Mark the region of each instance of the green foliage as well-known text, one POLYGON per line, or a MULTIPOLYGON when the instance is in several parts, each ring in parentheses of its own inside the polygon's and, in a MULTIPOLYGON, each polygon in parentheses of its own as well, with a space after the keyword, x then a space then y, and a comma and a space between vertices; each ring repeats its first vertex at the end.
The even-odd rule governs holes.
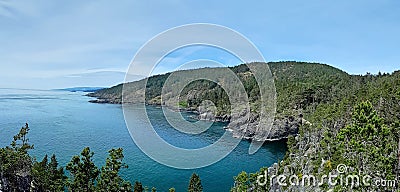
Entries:
MULTIPOLYGON (((332 173, 338 164, 345 164, 351 167, 353 171, 358 171, 375 176, 388 179, 395 177, 398 168, 396 164, 396 154, 399 140, 400 100, 400 70, 391 74, 365 75, 351 75, 324 64, 295 62, 288 61, 268 63, 275 81, 277 94, 277 118, 282 118, 303 114, 304 119, 312 123, 301 127, 297 136, 288 138, 288 151, 284 159, 278 165, 277 173, 301 175, 310 174, 318 175, 332 173)), ((54 175, 46 174, 46 170, 60 171, 55 158, 48 163, 47 156, 40 162, 33 161, 27 152, 33 148, 26 136, 30 127, 26 124, 14 138, 10 146, 0 149, 0 175, 8 184, 2 186, 2 191, 25 191, 21 187, 21 180, 29 181, 29 177, 33 177, 33 182, 38 188, 58 190, 63 181, 63 177, 57 177, 56 182, 45 181, 54 175)), ((118 174, 120 169, 124 168, 122 150, 115 149, 110 151, 110 155, 100 172, 95 166, 91 159, 93 155, 89 149, 85 149, 80 156, 75 156, 67 166, 70 174, 68 189, 75 191, 86 191, 101 190, 106 191, 129 190, 130 184, 124 181, 118 174)), ((230 103, 227 93, 219 84, 205 80, 197 80, 186 86, 179 94, 179 105, 184 108, 195 109, 205 100, 213 101, 217 109, 217 115, 230 114, 230 103)), ((229 68, 239 77, 248 95, 252 112, 258 112, 260 100, 259 89, 253 75, 245 64, 229 68)), ((149 104, 161 104, 161 88, 170 74, 164 74, 151 77, 147 79, 145 101, 149 104)), ((266 186, 258 186, 255 182, 258 175, 262 174, 266 168, 261 168, 259 172, 249 174, 242 172, 235 178, 235 185, 232 191, 267 191, 266 186)), ((122 84, 110 88, 101 90, 89 95, 114 103, 120 103, 122 99, 122 84)), ((139 98, 143 97, 139 89, 145 80, 125 84, 129 90, 140 95, 130 95, 127 99, 134 103, 139 98)), ((196 69, 195 72, 212 74, 214 69, 196 69)), ((144 189, 140 182, 136 182, 133 191, 143 191, 144 189)), ((348 191, 351 189, 336 187, 335 191, 348 191)), ((327 191, 330 186, 322 185, 321 190, 327 191)), ((367 190, 364 188, 352 189, 352 191, 367 190)), ((375 188, 374 191, 384 191, 387 189, 375 188)), ((281 189, 290 191, 290 187, 281 189)), ((175 191, 172 187, 169 191, 175 191)))
MULTIPOLYGON (((124 180, 119 174, 120 170, 127 167, 122 161, 124 157, 122 148, 114 149, 110 150, 104 166, 99 170, 94 163, 92 159, 94 154, 88 147, 83 149, 80 156, 74 156, 66 166, 66 170, 69 171, 69 178, 65 175, 63 167, 59 167, 58 162, 54 153, 49 160, 47 155, 39 162, 35 160, 33 162, 31 157, 28 153, 29 149, 33 149, 33 145, 29 144, 27 135, 29 131, 29 127, 27 123, 12 140, 11 145, 4 148, 0 148, 0 191, 22 191, 45 192, 62 192, 66 191, 83 192, 97 191, 112 192, 127 192, 133 190, 130 182, 124 180)), ((140 182, 135 183, 135 190, 144 191, 140 182)), ((157 191, 153 187, 151 191, 157 191)))
POLYGON ((29 144, 27 135, 30 129, 27 123, 25 126, 21 128, 18 134, 13 137, 13 141, 9 146, 0 149, 0 174, 1 178, 0 181, 5 183, 1 183, 0 191, 28 191, 26 190, 35 191, 64 191, 64 188, 66 179, 63 168, 59 166, 54 154, 50 159, 49 163, 47 154, 41 162, 33 161, 28 152, 29 150, 33 149, 33 145, 29 144))
POLYGON ((179 103, 179 107, 183 108, 187 108, 189 106, 187 102, 188 101, 180 101, 179 103))
POLYGON ((239 176, 234 177, 234 179, 235 183, 233 188, 230 190, 233 192, 237 192, 246 191, 251 187, 251 183, 250 183, 248 174, 246 172, 242 171, 242 172, 237 175, 239 176))
POLYGON ((134 192, 143 192, 144 190, 144 189, 141 182, 136 181, 134 185, 134 192))
MULTIPOLYGON (((399 138, 399 128, 398 124, 400 117, 400 70, 391 74, 365 75, 350 75, 342 71, 324 64, 287 61, 267 63, 274 77, 277 94, 277 119, 303 114, 303 118, 313 125, 300 127, 298 137, 288 137, 288 152, 280 165, 279 173, 287 172, 295 174, 304 174, 311 173, 326 174, 334 170, 338 164, 343 163, 358 167, 362 170, 370 169, 374 171, 382 170, 381 176, 386 175, 392 177, 394 168, 393 158, 397 148, 397 142, 399 138), (307 167, 308 172, 304 172, 303 167, 307 167), (364 165, 360 165, 365 161, 364 165)), ((213 102, 217 109, 217 115, 230 114, 230 103, 225 91, 216 83, 204 80, 199 80, 188 84, 180 94, 181 103, 191 109, 196 109, 205 99, 213 102)), ((251 111, 257 113, 259 109, 259 88, 247 65, 242 64, 234 67, 229 67, 239 78, 243 84, 250 100, 251 111)), ((167 74, 148 78, 147 90, 151 93, 146 95, 146 101, 160 97, 162 84, 169 75, 167 74)), ((251 180, 251 174, 240 173, 234 183, 243 191, 255 186, 251 180)), ((107 90, 97 91, 94 95, 103 98, 119 96, 118 92, 103 94, 107 90)), ((213 74, 211 69, 196 69, 195 72, 213 74)), ((134 91, 142 81, 127 84, 134 91)))
POLYGON ((90 151, 90 147, 85 147, 81 153, 81 156, 74 156, 71 160, 67 165, 66 168, 70 173, 72 178, 69 181, 68 185, 70 190, 75 191, 83 191, 88 192, 95 191, 95 181, 98 175, 99 175, 99 171, 92 159, 94 153, 90 151))
POLYGON ((40 191, 58 192, 65 191, 64 186, 65 186, 67 177, 64 175, 64 171, 62 167, 58 167, 58 163, 55 155, 54 155, 50 158, 50 162, 48 162, 48 157, 46 154, 45 156, 41 162, 34 162, 32 168, 31 172, 32 176, 32 185, 33 191, 35 191, 42 192, 40 191))
POLYGON ((29 149, 33 149, 35 147, 27 142, 30 140, 26 137, 30 129, 28 123, 26 123, 24 127, 21 128, 18 134, 13 137, 13 142, 12 140, 11 146, 14 150, 25 154, 27 153, 29 149))
MULTIPOLYGON (((352 86, 352 77, 344 72, 326 65, 314 63, 294 62, 289 61, 285 62, 274 62, 268 63, 270 69, 274 77, 277 94, 277 110, 279 114, 291 115, 295 114, 293 109, 298 110, 302 110, 304 114, 312 113, 319 104, 328 103, 345 96, 349 93, 346 89, 352 86)), ((229 83, 224 81, 227 79, 223 79, 218 83, 207 80, 197 80, 190 83, 179 93, 180 102, 179 100, 180 107, 186 108, 195 109, 205 100, 213 101, 217 109, 217 116, 221 116, 226 114, 230 114, 230 102, 227 92, 219 85, 223 84, 226 87, 234 86, 229 83)), ((242 64, 234 67, 229 67, 238 77, 242 83, 250 101, 251 110, 254 112, 259 112, 260 94, 260 89, 254 76, 246 65, 242 64)), ((170 73, 158 75, 147 78, 147 82, 145 96, 145 101, 149 104, 162 104, 161 95, 162 88, 170 73)), ((111 88, 101 90, 88 95, 114 103, 120 103, 122 100, 122 88, 124 85, 120 84, 111 88)), ((140 89, 144 85, 145 80, 127 83, 125 88, 133 94, 124 101, 131 102, 138 102, 137 98, 142 97, 140 89), (138 95, 134 94, 137 91, 138 95)), ((188 72, 193 72, 211 75, 215 73, 215 69, 209 68, 203 68, 188 72)), ((257 63, 249 63, 248 65, 259 64, 257 63)), ((185 70, 180 73, 188 73, 185 70)))
POLYGON ((109 157, 107 157, 106 161, 106 165, 101 168, 101 172, 99 177, 97 181, 97 191, 112 192, 119 192, 132 191, 132 186, 130 182, 125 181, 119 176, 119 172, 121 168, 127 168, 127 164, 126 166, 122 161, 124 157, 122 148, 117 148, 119 149, 111 149, 109 152, 109 157))
MULTIPOLYGON (((394 179, 397 173, 397 154, 399 138, 399 125, 397 120, 382 118, 371 102, 365 101, 356 105, 349 116, 345 112, 343 116, 349 120, 345 120, 339 115, 333 115, 330 120, 338 123, 331 123, 328 121, 309 127, 303 126, 301 133, 295 138, 290 136, 287 143, 289 149, 283 161, 279 163, 278 174, 291 175, 310 175, 319 176, 332 174, 336 174, 336 167, 340 164, 345 164, 349 171, 345 173, 344 178, 349 174, 369 175, 374 178, 378 178, 388 180, 394 179), (384 123, 394 121, 396 123, 384 123)), ((269 187, 262 186, 258 186, 254 176, 251 178, 252 175, 258 176, 263 174, 262 168, 259 172, 250 175, 243 172, 234 178, 235 182, 235 186, 231 191, 245 191, 249 189, 252 191, 269 191, 269 187)), ((359 186, 352 188, 349 186, 336 186, 333 191, 385 191, 389 189, 381 186, 359 186)), ((341 109, 341 104, 326 106, 325 111, 331 112, 334 109, 341 109)), ((326 184, 316 188, 311 189, 327 191, 330 187, 326 184)), ((299 190, 296 187, 289 189, 291 187, 273 186, 283 190, 299 190)), ((382 112, 381 116, 386 116, 382 112)), ((325 116, 325 114, 319 114, 318 115, 325 116)))
POLYGON ((372 173, 380 173, 379 177, 386 179, 393 178, 394 172, 392 171, 396 169, 397 158, 395 153, 397 150, 398 134, 392 134, 398 131, 395 127, 385 125, 383 118, 379 117, 370 102, 363 102, 356 106, 353 112, 352 123, 349 125, 343 128, 338 132, 337 140, 339 147, 343 149, 338 151, 344 158, 344 161, 339 163, 344 163, 349 166, 353 167, 356 171, 372 173))
POLYGON ((33 149, 33 145, 29 144, 28 141, 27 135, 30 129, 26 122, 26 125, 20 129, 19 133, 13 137, 13 142, 9 146, 0 149, 0 175, 2 179, 0 181, 0 191, 25 191, 29 187, 29 183, 27 187, 28 179, 29 181, 30 170, 32 166, 32 160, 28 153, 29 149, 33 149))
POLYGON ((203 187, 201 183, 201 180, 198 174, 194 173, 193 173, 190 179, 188 188, 188 192, 201 192, 203 191, 203 187))

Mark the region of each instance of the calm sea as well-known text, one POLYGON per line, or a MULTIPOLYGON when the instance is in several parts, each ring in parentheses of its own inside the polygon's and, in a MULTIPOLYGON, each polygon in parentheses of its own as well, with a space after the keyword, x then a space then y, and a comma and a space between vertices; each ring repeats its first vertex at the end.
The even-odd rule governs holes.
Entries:
MULTIPOLYGON (((85 93, 60 91, 23 90, 9 89, 0 89, 0 146, 4 147, 10 143, 12 138, 27 121, 30 127, 29 140, 36 148, 30 152, 40 161, 45 154, 56 154, 61 166, 65 166, 72 156, 80 153, 83 148, 89 146, 95 153, 94 160, 98 167, 103 165, 109 149, 120 147, 124 148, 125 162, 129 167, 122 172, 124 177, 133 182, 137 180, 150 188, 155 186, 158 191, 168 191, 172 186, 178 191, 187 191, 188 182, 191 175, 194 171, 199 174, 205 191, 229 191, 233 184, 233 177, 242 171, 253 172, 264 166, 268 166, 282 159, 287 149, 283 141, 265 143, 263 147, 255 154, 249 156, 248 151, 250 143, 243 140, 232 153, 217 163, 207 167, 194 170, 182 170, 168 167, 158 163, 145 155, 135 144, 131 138, 125 124, 121 106, 112 104, 96 104, 87 102, 92 98, 84 96, 85 93)), ((196 148, 206 146, 218 139, 224 132, 222 123, 216 123, 207 131, 199 135, 190 136, 180 133, 169 125, 163 116, 162 110, 156 107, 149 106, 147 111, 153 125, 160 136, 172 144, 187 148, 196 148)), ((190 121, 188 112, 182 115, 190 121)))

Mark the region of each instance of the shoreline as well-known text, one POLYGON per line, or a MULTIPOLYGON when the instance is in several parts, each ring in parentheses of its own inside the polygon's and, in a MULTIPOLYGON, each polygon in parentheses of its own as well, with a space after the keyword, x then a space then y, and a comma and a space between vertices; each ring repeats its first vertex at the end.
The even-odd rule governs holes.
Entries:
MULTIPOLYGON (((225 116, 229 116, 229 120, 224 120, 223 116, 214 117, 214 119, 213 120, 205 118, 200 118, 201 113, 197 110, 192 108, 180 108, 172 107, 165 105, 154 103, 146 103, 143 105, 148 106, 152 106, 158 108, 166 107, 171 110, 175 111, 192 113, 195 114, 189 117, 200 121, 210 121, 226 123, 230 124, 230 116, 228 115, 223 115, 225 116)), ((110 99, 106 99, 94 96, 89 94, 94 94, 95 92, 84 95, 83 96, 85 96, 97 99, 92 100, 87 101, 91 103, 104 104, 111 104, 124 105, 122 102, 121 101, 111 102, 110 99)), ((281 141, 285 140, 289 137, 288 136, 276 138, 267 138, 264 140, 254 139, 251 137, 242 136, 242 140, 252 141, 254 140, 260 142, 268 142, 281 141)), ((223 129, 232 133, 234 133, 236 130, 229 128, 226 125, 223 129)), ((135 103, 131 102, 133 103, 126 103, 125 105, 128 104, 134 105, 139 103, 135 103)), ((237 138, 239 137, 232 135, 232 137, 237 138)), ((293 135, 295 136, 299 134, 298 133, 293 135)))

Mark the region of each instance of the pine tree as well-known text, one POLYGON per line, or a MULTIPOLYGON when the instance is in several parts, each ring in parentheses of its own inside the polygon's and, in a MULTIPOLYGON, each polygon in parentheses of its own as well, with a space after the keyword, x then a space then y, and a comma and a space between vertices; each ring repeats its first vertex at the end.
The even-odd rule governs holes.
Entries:
POLYGON ((48 167, 48 171, 50 180, 49 185, 49 191, 64 191, 64 189, 66 182, 67 177, 65 176, 63 167, 58 167, 58 162, 54 153, 50 159, 50 161, 48 167))
POLYGON ((44 191, 49 188, 48 186, 48 182, 49 180, 47 172, 48 164, 48 157, 46 154, 45 156, 41 162, 35 162, 33 165, 32 170, 33 182, 32 180, 33 187, 32 185, 33 191, 44 191))
POLYGON ((195 173, 193 173, 190 179, 188 190, 188 192, 202 192, 203 190, 203 189, 199 175, 198 175, 195 173))
POLYGON ((95 191, 95 187, 94 183, 99 174, 99 171, 95 164, 93 163, 92 158, 94 154, 95 153, 91 152, 89 147, 85 147, 81 153, 81 156, 74 156, 68 164, 66 168, 70 173, 72 178, 70 180, 68 184, 71 191, 82 192, 90 192, 95 191))
POLYGON ((124 157, 122 148, 117 148, 119 149, 113 149, 109 151, 109 155, 106 160, 106 165, 101 168, 101 171, 100 176, 97 183, 97 191, 112 192, 120 192, 131 191, 132 187, 131 183, 126 181, 119 176, 119 172, 121 168, 127 168, 127 167, 122 161, 124 157))
POLYGON ((26 123, 24 127, 21 128, 18 134, 14 136, 11 145, 0 149, 0 175, 2 179, 1 181, 0 191, 25 191, 29 190, 30 186, 30 170, 32 166, 32 160, 28 153, 29 150, 35 148, 28 141, 27 135, 30 129, 28 124, 26 123))
MULTIPOLYGON (((395 170, 397 161, 395 151, 397 151, 397 134, 392 134, 397 132, 395 127, 384 125, 384 118, 380 118, 370 102, 363 102, 358 105, 355 108, 352 115, 352 123, 340 130, 337 137, 338 149, 336 152, 336 156, 343 156, 345 165, 353 167, 356 171, 360 171, 362 173, 367 173, 376 177, 380 177, 383 179, 394 179, 394 175, 393 170, 395 170), (381 175, 374 175, 379 172, 381 175)), ((339 164, 344 162, 335 162, 339 164)))
POLYGON ((136 181, 134 185, 134 192, 143 192, 144 190, 144 189, 141 182, 136 181))
POLYGON ((240 192, 243 191, 247 191, 247 190, 249 187, 249 177, 247 173, 243 171, 238 175, 239 176, 234 177, 235 184, 234 188, 230 191, 240 192))
POLYGON ((64 171, 62 167, 58 168, 58 163, 54 154, 52 156, 49 163, 48 161, 48 157, 46 154, 45 156, 41 162, 34 162, 31 172, 32 174, 32 191, 36 191, 38 192, 45 191, 60 192, 64 191, 64 188, 66 180, 66 176, 64 175, 64 171))

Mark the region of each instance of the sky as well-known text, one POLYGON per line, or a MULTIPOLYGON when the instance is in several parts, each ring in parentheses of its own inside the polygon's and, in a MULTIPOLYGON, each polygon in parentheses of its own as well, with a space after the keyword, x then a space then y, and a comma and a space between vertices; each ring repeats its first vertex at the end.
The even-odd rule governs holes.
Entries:
MULTIPOLYGON (((228 27, 240 33, 253 42, 263 55, 266 61, 304 61, 325 63, 343 70, 351 74, 359 74, 385 72, 392 72, 400 69, 400 0, 350 0, 322 1, 318 0, 244 1, 193 1, 187 0, 157 1, 127 1, 92 1, 14 0, 0 0, 0 88, 48 89, 81 86, 111 86, 123 81, 125 74, 134 55, 145 43, 158 34, 173 27, 193 23, 210 23, 228 27)), ((163 73, 175 70, 181 63, 179 57, 213 59, 217 56, 218 51, 195 47, 177 51, 164 58, 170 62, 161 63, 153 73, 163 73)), ((239 64, 234 60, 221 60, 226 66, 239 64)))

